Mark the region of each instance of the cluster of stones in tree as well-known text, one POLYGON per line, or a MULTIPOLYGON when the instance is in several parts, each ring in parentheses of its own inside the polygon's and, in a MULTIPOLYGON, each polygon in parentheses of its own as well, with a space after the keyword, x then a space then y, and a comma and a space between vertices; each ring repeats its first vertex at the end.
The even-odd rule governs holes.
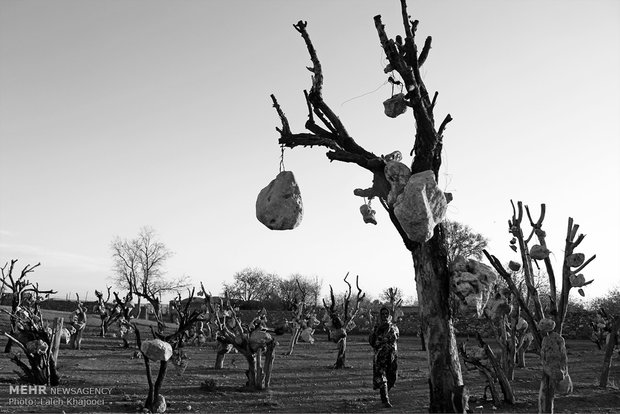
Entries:
POLYGON ((289 171, 282 171, 264 188, 260 192, 257 198, 256 205, 256 216, 258 220, 268 228, 272 230, 290 230, 295 228, 300 224, 303 217, 303 205, 300 190, 293 173, 289 171))
POLYGON ((558 391, 562 393, 569 393, 572 389, 572 382, 568 372, 567 359, 567 353, 564 340, 561 335, 556 332, 549 332, 543 339, 541 346, 541 359, 543 367, 543 371, 548 375, 558 391))
POLYGON ((467 259, 458 255, 451 265, 453 289, 461 301, 462 308, 475 307, 478 317, 482 316, 485 307, 490 298, 497 280, 497 276, 491 267, 472 259, 467 259))

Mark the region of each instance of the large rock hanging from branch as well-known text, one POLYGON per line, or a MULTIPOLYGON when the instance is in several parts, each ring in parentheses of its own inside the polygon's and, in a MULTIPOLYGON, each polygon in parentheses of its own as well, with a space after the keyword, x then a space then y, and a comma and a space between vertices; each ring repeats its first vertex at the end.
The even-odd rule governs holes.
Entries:
POLYGON ((497 276, 491 267, 472 259, 467 259, 458 255, 451 265, 452 277, 453 291, 461 301, 463 309, 470 306, 475 308, 478 316, 482 316, 483 310, 489 299, 493 290, 497 280, 497 276))
POLYGON ((296 228, 301 222, 303 215, 303 209, 302 200, 299 187, 292 172, 288 171, 282 171, 264 188, 260 192, 257 198, 256 205, 256 216, 258 220, 271 230, 290 230, 296 228))
POLYGON ((173 351, 171 345, 163 340, 157 339, 147 340, 143 341, 140 349, 145 356, 151 360, 158 361, 165 361, 169 360, 172 355, 173 351))
POLYGON ((406 112, 407 108, 407 105, 404 93, 400 93, 394 95, 390 98, 383 102, 384 108, 384 112, 389 118, 394 118, 406 112))
POLYGON ((445 195, 438 187, 433 172, 429 170, 415 174, 410 177, 405 187, 394 204, 394 212, 400 224, 403 228, 410 240, 418 242, 426 242, 432 237, 435 226, 443 220, 446 212, 447 202, 445 195))

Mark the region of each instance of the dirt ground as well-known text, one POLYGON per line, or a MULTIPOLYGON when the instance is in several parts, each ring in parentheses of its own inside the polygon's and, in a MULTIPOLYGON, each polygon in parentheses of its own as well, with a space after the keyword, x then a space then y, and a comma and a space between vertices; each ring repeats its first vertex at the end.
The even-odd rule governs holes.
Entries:
MULTIPOLYGON (((168 405, 167 412, 236 413, 278 412, 283 413, 358 413, 381 412, 408 413, 427 412, 428 394, 425 352, 421 351, 418 337, 403 337, 399 342, 399 375, 395 388, 391 391, 392 409, 383 408, 371 384, 372 354, 364 336, 349 336, 347 352, 347 369, 331 370, 336 357, 335 345, 326 341, 326 336, 318 335, 315 344, 298 343, 292 356, 282 356, 289 343, 290 333, 277 337, 279 341, 270 390, 260 392, 244 391, 246 362, 240 354, 227 355, 223 370, 213 370, 215 355, 212 345, 185 347, 190 363, 183 372, 171 363, 162 390, 168 405), (210 391, 200 385, 207 380, 216 387, 210 391)), ((138 412, 148 390, 143 359, 133 358, 135 350, 121 348, 121 339, 112 337, 98 338, 97 320, 91 317, 84 338, 82 351, 73 350, 63 343, 59 357, 60 386, 57 391, 71 394, 51 394, 51 389, 45 389, 46 395, 15 391, 15 387, 22 385, 8 354, 0 354, 0 413, 138 412)), ((584 341, 568 341, 569 368, 574 384, 574 393, 556 398, 556 413, 587 413, 620 412, 620 365, 616 359, 610 375, 610 387, 602 389, 597 386, 603 355, 592 342, 584 341)), ((497 407, 482 399, 484 385, 477 371, 464 371, 464 379, 471 393, 470 407, 474 413, 508 412, 513 413, 536 412, 540 372, 538 356, 527 354, 528 368, 517 370, 513 386, 517 400, 517 404, 497 407)), ((7 328, 7 316, 0 316, 0 331, 7 328)), ((44 317, 67 316, 59 312, 45 312, 44 317)), ((0 343, 3 350, 6 342, 4 338, 0 343)), ((148 332, 144 325, 143 336, 148 332)))

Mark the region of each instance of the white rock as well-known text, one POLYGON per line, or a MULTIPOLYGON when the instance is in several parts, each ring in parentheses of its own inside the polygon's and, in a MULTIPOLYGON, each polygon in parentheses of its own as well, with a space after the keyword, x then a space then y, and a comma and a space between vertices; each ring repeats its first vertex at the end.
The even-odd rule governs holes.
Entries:
POLYGON ((433 172, 429 170, 412 175, 409 179, 402 193, 398 196, 394 206, 394 213, 410 240, 422 243, 428 241, 432 237, 435 226, 443 220, 446 212, 447 202, 444 194, 437 186, 433 172))
POLYGON ((143 341, 140 349, 145 356, 151 360, 164 361, 169 360, 173 353, 172 346, 168 343, 162 340, 158 339, 149 340, 143 341))

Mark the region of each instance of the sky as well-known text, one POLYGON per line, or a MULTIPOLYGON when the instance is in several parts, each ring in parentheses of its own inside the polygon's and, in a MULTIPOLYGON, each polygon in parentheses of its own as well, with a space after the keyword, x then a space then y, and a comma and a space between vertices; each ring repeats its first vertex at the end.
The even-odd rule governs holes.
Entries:
MULTIPOLYGON (((197 287, 201 281, 215 295, 244 267, 257 267, 285 278, 297 273, 322 280, 324 290, 345 291, 344 274, 358 275, 360 287, 375 299, 388 287, 399 287, 406 297, 416 296, 412 260, 382 207, 376 203, 378 225, 364 224, 359 208, 363 201, 352 190, 371 186, 371 173, 353 165, 327 161, 325 148, 298 148, 284 151, 284 167, 295 174, 303 198, 304 216, 300 226, 290 231, 270 231, 255 218, 256 196, 279 173, 278 119, 269 96, 274 93, 296 132, 302 132, 307 114, 302 90, 311 88, 309 55, 293 24, 304 19, 324 70, 324 97, 358 143, 378 155, 400 150, 407 165, 415 131, 411 111, 393 120, 384 115, 382 102, 392 95, 373 18, 380 13, 390 38, 403 33, 398 0, 297 1, 171 0, 94 1, 90 0, 0 0, 0 263, 19 258, 17 268, 41 262, 30 279, 59 292, 57 298, 76 293, 91 298, 112 281, 111 241, 116 237, 134 238, 143 226, 150 226, 174 254, 165 267, 171 277, 186 275, 197 287)), ((578 251, 598 257, 583 272, 593 283, 585 289, 588 298, 600 296, 620 284, 618 265, 620 222, 620 2, 613 0, 444 1, 409 1, 409 14, 420 21, 417 36, 420 45, 426 36, 433 36, 433 48, 421 72, 428 90, 440 92, 434 115, 440 122, 448 112, 454 118, 445 131, 439 186, 454 195, 446 217, 466 224, 489 239, 489 250, 503 262, 517 257, 508 247, 507 221, 512 215, 510 200, 523 201, 537 216, 541 202, 547 205, 545 225, 556 273, 560 273, 568 218, 573 217, 586 237, 578 251)))

